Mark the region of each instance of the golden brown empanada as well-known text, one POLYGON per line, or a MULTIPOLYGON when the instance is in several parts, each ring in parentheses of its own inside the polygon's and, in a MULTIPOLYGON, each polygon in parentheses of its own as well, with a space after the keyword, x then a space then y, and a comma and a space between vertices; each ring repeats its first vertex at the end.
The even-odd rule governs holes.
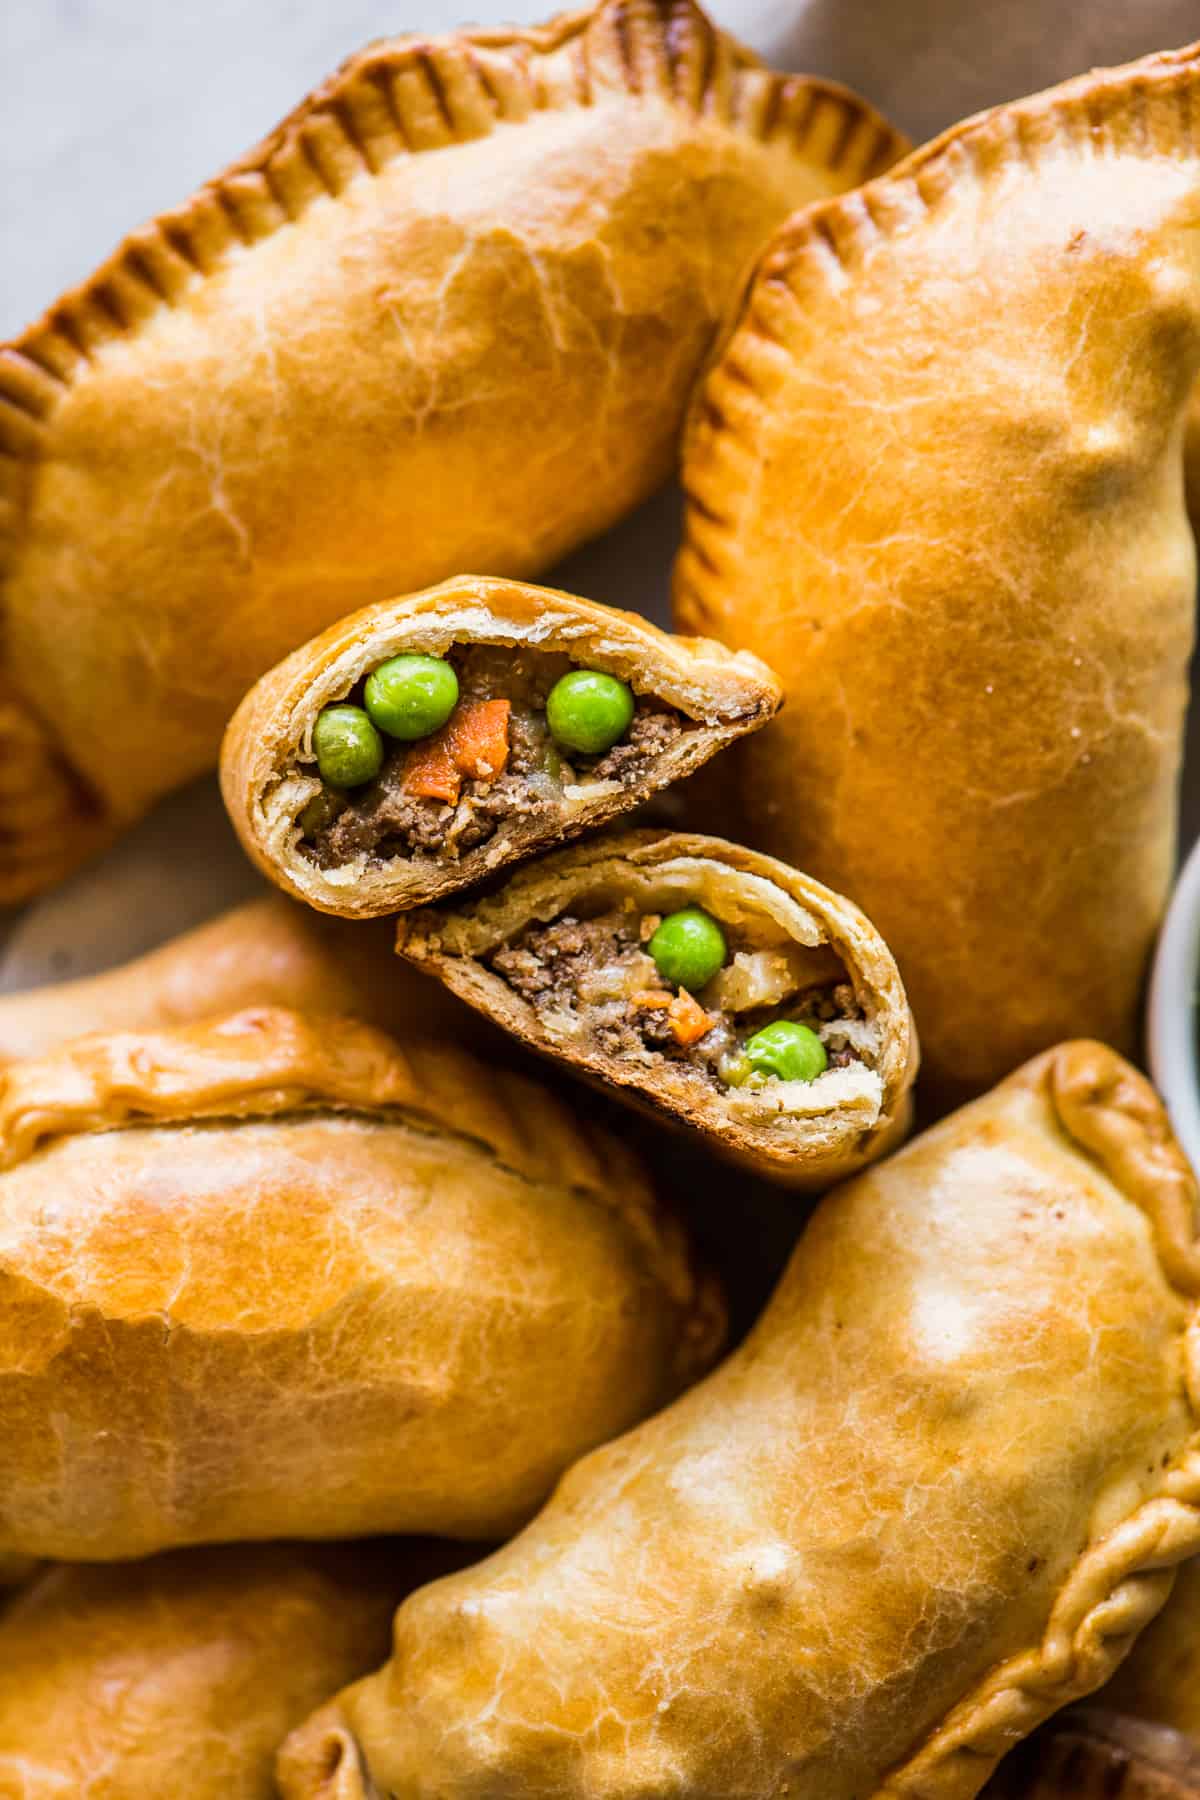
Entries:
POLYGON ((869 106, 834 83, 772 73, 685 0, 603 0, 541 27, 388 38, 349 61, 260 144, 176 211, 134 232, 107 263, 0 354, 0 904, 31 895, 215 758, 221 731, 240 695, 281 656, 354 607, 470 569, 531 575, 614 522, 670 474, 688 389, 750 256, 796 205, 849 188, 894 160, 904 143, 869 106))
POLYGON ((1187 1359, 1200 1281, 1193 1180, 1149 1084, 1103 1046, 1062 1045, 821 1203, 766 1314, 731 1360, 672 1408, 576 1466, 525 1534, 483 1564, 411 1597, 397 1615, 391 1664, 320 1711, 284 1748, 280 1784, 289 1800, 521 1795, 521 1800, 637 1800, 666 1794, 752 1800, 968 1800, 1002 1752, 1057 1706, 1099 1685, 1170 1591, 1173 1563, 1200 1545, 1200 1461, 1194 1368, 1187 1359))
POLYGON ((1085 77, 962 124, 859 193, 798 214, 769 246, 694 406, 686 445, 687 541, 676 571, 680 622, 759 652, 780 673, 790 700, 782 719, 745 750, 741 799, 752 840, 802 866, 864 906, 894 950, 920 1025, 927 1076, 943 1099, 977 1090, 1059 1037, 1086 1033, 1131 1046, 1145 964, 1170 879, 1196 563, 1183 505, 1181 441, 1200 350, 1200 48, 1085 77))
POLYGON ((517 581, 461 577, 420 594, 378 604, 342 620, 263 677, 238 708, 226 735, 220 767, 225 802, 247 853, 275 883, 323 911, 361 918, 389 914, 450 893, 539 850, 620 816, 773 715, 783 696, 771 672, 755 658, 710 642, 672 637, 637 615, 517 581), (326 707, 361 700, 367 677, 397 656, 428 655, 456 670, 458 699, 444 727, 413 742, 377 734, 385 758, 377 778, 347 790, 325 783, 318 768, 313 729, 326 707), (579 669, 603 672, 633 691, 632 721, 610 749, 586 755, 556 744, 547 721, 547 700, 560 679, 579 669))
POLYGON ((0 1063, 40 1055, 73 1038, 92 1033, 189 1024, 254 1005, 281 1005, 308 1012, 346 1014, 387 1030, 461 1042, 480 1038, 479 1018, 436 985, 419 979, 393 956, 394 933, 390 925, 351 925, 318 915, 275 894, 239 906, 125 964, 102 973, 0 997, 0 1063))
POLYGON ((458 996, 536 1048, 652 1111, 700 1131, 710 1145, 777 1180, 801 1186, 827 1186, 897 1143, 909 1124, 918 1046, 904 991, 888 948, 858 908, 784 864, 720 839, 695 834, 635 832, 595 840, 532 864, 485 898, 405 916, 396 922, 399 953, 435 973, 458 996), (692 990, 656 966, 654 932, 663 920, 695 906, 719 924, 726 952, 719 973, 692 990), (770 1074, 747 1061, 747 1044, 779 1019, 802 1022, 801 1044, 825 1065, 810 1078, 790 1079, 784 1064, 770 1074))
POLYGON ((463 1563, 462 1550, 421 1541, 321 1547, 278 1544, 170 1553, 124 1566, 56 1566, 13 1604, 0 1624, 0 1800, 274 1800, 274 1756, 285 1735, 336 1687, 366 1672, 388 1652, 390 1614, 407 1590, 463 1563))
POLYGON ((259 1008, 210 1025, 82 1039, 42 1061, 12 1064, 0 1082, 0 1551, 102 1561, 190 1543, 283 1536, 318 1538, 419 1530, 457 1538, 502 1536, 529 1515, 573 1456, 652 1410, 712 1360, 723 1321, 714 1289, 694 1271, 680 1227, 658 1210, 637 1164, 612 1139, 577 1122, 539 1088, 442 1045, 400 1044, 356 1023, 259 1008))

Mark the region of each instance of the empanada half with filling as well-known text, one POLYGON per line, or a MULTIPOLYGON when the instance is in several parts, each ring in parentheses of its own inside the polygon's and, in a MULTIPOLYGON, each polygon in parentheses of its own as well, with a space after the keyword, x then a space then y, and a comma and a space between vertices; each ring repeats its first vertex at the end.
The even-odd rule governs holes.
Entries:
POLYGON ((247 852, 276 884, 321 910, 358 918, 397 912, 454 892, 522 858, 618 817, 773 716, 783 699, 778 683, 759 659, 708 641, 671 636, 637 615, 513 580, 461 576, 423 593, 371 606, 331 627, 263 677, 242 702, 227 731, 220 768, 226 805, 247 852))
POLYGON ((1200 355, 1200 46, 1092 75, 964 122, 858 193, 800 212, 767 248, 692 409, 685 447, 686 541, 676 569, 679 622, 758 652, 777 670, 789 695, 785 714, 741 755, 741 798, 747 836, 852 897, 875 921, 896 955, 920 1025, 927 1083, 942 1105, 967 1097, 1059 1038, 1091 1034, 1127 1051, 1135 1045, 1145 967, 1172 876, 1179 771, 1197 569, 1183 498, 1181 443, 1200 355))
POLYGON ((408 915, 397 921, 397 950, 525 1042, 657 1114, 700 1132, 708 1144, 777 1180, 801 1186, 826 1186, 893 1146, 907 1128, 918 1057, 916 1035, 899 975, 886 945, 857 907, 790 867, 726 841, 696 834, 635 832, 593 840, 527 867, 484 898, 408 915))
POLYGON ((0 1551, 82 1560, 120 1559, 193 1543, 420 1531, 464 1539, 500 1537, 527 1519, 574 1456, 662 1404, 711 1362, 721 1338, 723 1310, 712 1284, 696 1270, 680 1225, 658 1207, 637 1162, 614 1139, 573 1119, 539 1087, 443 1045, 397 1042, 354 1022, 262 1008, 203 1025, 85 1038, 0 1076, 0 1551))
POLYGON ((1103 1046, 1078 1042, 1056 1049, 820 1203, 767 1310, 742 1347, 713 1375, 665 1412, 576 1465, 526 1532, 486 1561, 410 1598, 397 1614, 391 1663, 322 1710, 285 1745, 279 1768, 286 1800, 459 1800, 503 1793, 531 1800, 639 1800, 665 1794, 780 1800, 970 1800, 1000 1755, 1053 1710, 1099 1686, 1170 1592, 1174 1563, 1200 1548, 1200 1443, 1194 1353, 1200 1272, 1194 1181, 1148 1083, 1103 1046))
POLYGON ((108 261, 0 354, 0 905, 30 896, 144 812, 157 797, 212 765, 228 715, 253 681, 295 646, 354 608, 471 569, 532 576, 622 516, 671 475, 688 391, 750 257, 796 205, 850 188, 900 155, 904 141, 865 103, 834 83, 771 72, 686 0, 601 0, 542 26, 386 38, 350 60, 257 146, 178 208, 134 232, 108 261))
POLYGON ((274 1800, 273 1766, 280 1742, 332 1689, 366 1672, 387 1653, 391 1613, 409 1589, 464 1564, 462 1548, 416 1540, 333 1546, 273 1544, 175 1552, 123 1565, 63 1565, 46 1571, 0 1620, 0 1795, 9 1800, 274 1800))

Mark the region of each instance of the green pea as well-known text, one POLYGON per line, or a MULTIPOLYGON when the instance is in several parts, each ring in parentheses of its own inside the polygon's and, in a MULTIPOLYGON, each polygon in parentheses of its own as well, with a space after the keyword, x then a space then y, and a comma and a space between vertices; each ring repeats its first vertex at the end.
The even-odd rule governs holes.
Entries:
POLYGON ((368 782, 378 774, 383 758, 383 745, 381 737, 365 711, 351 703, 328 706, 318 716, 313 733, 313 742, 321 778, 335 787, 356 787, 368 782))
POLYGON ((782 1080, 811 1082, 828 1068, 828 1059, 824 1046, 816 1032, 800 1022, 781 1020, 768 1025, 750 1037, 743 1046, 743 1053, 753 1071, 764 1076, 775 1076, 782 1080))
POLYGON ((581 754, 599 754, 612 748, 627 732, 634 716, 634 697, 627 684, 606 673, 579 669, 566 674, 553 685, 547 698, 546 713, 551 732, 558 745, 581 754))
POLYGON ((703 909, 692 905, 665 917, 650 938, 647 949, 662 979, 693 992, 700 990, 719 972, 727 958, 726 940, 718 923, 703 909))
POLYGON ((430 735, 447 722, 459 699, 459 684, 453 667, 444 660, 427 655, 407 654, 393 657, 379 665, 366 680, 364 698, 366 709, 375 725, 394 738, 411 741, 430 735))

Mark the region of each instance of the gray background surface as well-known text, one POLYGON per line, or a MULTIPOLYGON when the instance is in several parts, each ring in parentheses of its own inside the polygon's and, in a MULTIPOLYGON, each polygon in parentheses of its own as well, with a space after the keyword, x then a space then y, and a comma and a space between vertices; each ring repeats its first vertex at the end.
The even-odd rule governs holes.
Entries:
MULTIPOLYGON (((0 337, 19 330, 66 286, 80 279, 139 220, 172 204, 263 134, 305 91, 364 41, 399 31, 448 29, 466 19, 527 21, 547 16, 552 0, 246 0, 0 0, 0 337)), ((1054 5, 1048 0, 713 0, 712 14, 780 66, 832 75, 862 90, 918 140, 977 108, 1044 86, 1098 62, 1112 62, 1200 37, 1200 0, 1096 0, 1054 5)), ((19 916, 0 917, 0 991, 107 966, 242 897, 255 885, 226 826, 211 782, 176 797, 108 855, 19 916)), ((597 545, 577 554, 559 575, 563 585, 661 616, 678 524, 677 500, 668 493, 597 545)), ((1200 827, 1199 778, 1189 784, 1186 837, 1200 827)))

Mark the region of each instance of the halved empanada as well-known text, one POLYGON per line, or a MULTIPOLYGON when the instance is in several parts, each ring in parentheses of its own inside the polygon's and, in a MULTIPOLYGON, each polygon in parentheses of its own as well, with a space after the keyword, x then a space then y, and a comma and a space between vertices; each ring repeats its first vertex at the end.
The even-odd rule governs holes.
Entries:
POLYGON ((0 905, 35 892, 143 812, 156 797, 212 764, 231 709, 262 670, 349 609, 471 569, 533 575, 628 511, 671 473, 687 392, 750 257, 795 205, 849 188, 895 159, 903 143, 868 105, 833 83, 773 73, 710 23, 691 0, 606 0, 543 26, 385 39, 348 62, 258 146, 176 211, 136 231, 98 272, 0 354, 0 905))
POLYGON ((386 1030, 467 1044, 488 1033, 475 1014, 395 960, 394 931, 384 924, 351 926, 272 894, 236 907, 115 969, 0 997, 0 1064, 39 1055, 82 1035, 190 1024, 255 1005, 285 1006, 310 1013, 348 1015, 386 1030))
POLYGON ((706 641, 673 637, 637 615, 515 581, 462 576, 421 594, 376 604, 336 624, 264 676, 239 706, 226 735, 220 768, 226 805, 247 853, 276 884, 325 912, 356 918, 394 913, 456 891, 513 862, 618 817, 772 716, 783 698, 772 674, 757 659, 706 641), (350 788, 324 781, 313 735, 325 708, 361 700, 368 676, 396 656, 428 656, 454 670, 458 701, 444 726, 414 741, 374 731, 360 703, 356 711, 384 760, 376 776, 350 788), (601 672, 632 692, 632 718, 612 747, 586 755, 555 741, 546 709, 556 683, 576 670, 601 672))
POLYGON ((927 1077, 944 1100, 975 1091, 1058 1038, 1088 1032, 1125 1048, 1134 1044, 1145 965, 1171 876, 1196 569, 1183 500, 1181 440, 1200 350, 1200 47, 1097 73, 962 124, 859 193, 800 213, 767 250, 692 412, 685 452, 688 538, 676 571, 681 623, 759 652, 780 673, 790 700, 784 716, 744 751, 740 800, 752 838, 851 896, 873 917, 897 956, 921 1030, 927 1077))
POLYGON ((412 1530, 462 1538, 502 1536, 529 1515, 573 1456, 652 1410, 709 1362, 721 1335, 721 1303, 693 1267, 680 1227, 657 1208, 638 1165, 613 1140, 574 1121, 542 1090, 445 1046, 398 1043, 355 1023, 261 1008, 204 1026, 81 1039, 43 1061, 13 1064, 0 1080, 0 1551, 92 1560, 131 1557, 174 1545, 278 1536, 329 1537, 412 1530))
POLYGON ((285 1735, 338 1686, 365 1673, 388 1653, 390 1614, 409 1589, 464 1563, 462 1549, 422 1541, 324 1547, 274 1544, 180 1552, 119 1566, 65 1566, 48 1570, 0 1620, 0 1796, 14 1800, 274 1800, 273 1759, 285 1735))
POLYGON ((662 1795, 776 1800, 968 1800, 1000 1754, 1055 1708, 1101 1683, 1170 1591, 1173 1563, 1200 1547, 1200 1397, 1188 1353, 1200 1283, 1193 1180, 1149 1085, 1106 1048, 1083 1042, 1060 1047, 821 1203, 766 1314, 731 1360, 675 1406, 575 1467, 524 1535, 485 1562, 413 1597, 398 1612, 390 1665, 322 1710, 285 1745, 279 1770, 286 1800, 452 1800, 503 1795, 532 1800, 639 1800, 662 1795))
POLYGON ((533 1046, 633 1101, 701 1132, 710 1145, 789 1185, 826 1186, 895 1145, 909 1124, 918 1046, 904 990, 888 948, 858 908, 792 868, 720 839, 698 835, 637 832, 595 840, 527 867, 483 899, 407 916, 396 923, 399 953, 435 973, 457 995, 533 1046), (716 923, 724 956, 718 972, 691 985, 671 974, 669 955, 653 960, 661 922, 695 907, 716 923), (757 1038, 783 1021, 812 1072, 794 1078, 787 1047, 757 1038))

